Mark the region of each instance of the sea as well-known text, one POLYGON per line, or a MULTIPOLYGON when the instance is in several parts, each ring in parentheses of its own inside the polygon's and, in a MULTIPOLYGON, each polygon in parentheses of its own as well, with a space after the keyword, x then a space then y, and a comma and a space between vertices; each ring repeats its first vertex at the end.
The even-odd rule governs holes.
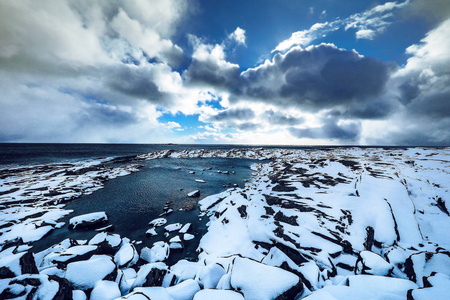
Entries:
MULTIPOLYGON (((88 240, 99 232, 92 230, 84 231, 68 230, 69 218, 87 213, 103 211, 107 213, 110 222, 115 228, 114 232, 135 242, 138 250, 147 247, 151 248, 154 243, 161 240, 167 241, 177 233, 165 235, 163 227, 157 229, 158 236, 147 237, 145 233, 150 227, 147 223, 160 216, 167 202, 172 202, 174 211, 165 217, 169 223, 192 223, 191 233, 196 237, 192 240, 184 242, 184 250, 171 253, 167 263, 175 262, 182 258, 195 260, 200 239, 207 231, 208 216, 202 215, 197 206, 192 207, 192 201, 197 202, 205 197, 219 193, 236 186, 243 187, 252 175, 251 164, 266 162, 247 159, 215 158, 165 158, 137 162, 143 165, 138 172, 107 181, 102 189, 71 201, 64 207, 74 211, 58 221, 66 223, 62 228, 53 230, 49 235, 34 243, 32 250, 35 254, 67 238, 78 240, 88 240), (193 190, 200 190, 200 198, 191 198, 186 195, 193 190), (228 175, 219 171, 229 171, 228 175), (205 181, 204 183, 195 181, 196 179, 205 181)), ((76 164, 94 159, 137 155, 150 152, 171 149, 175 150, 196 149, 223 149, 244 148, 249 146, 223 145, 181 145, 101 144, 0 144, 0 169, 5 169, 29 166, 67 163, 76 164)))
MULTIPOLYGON (((208 196, 220 193, 235 186, 242 187, 252 178, 251 166, 256 163, 266 163, 268 162, 246 159, 214 158, 193 158, 187 159, 166 158, 138 162, 144 166, 135 173, 107 181, 102 189, 71 201, 64 207, 74 211, 59 221, 65 222, 65 226, 54 230, 47 236, 33 244, 32 252, 39 252, 67 238, 78 240, 88 240, 98 232, 69 230, 67 225, 71 217, 93 212, 105 211, 109 218, 109 223, 115 226, 115 233, 136 242, 136 248, 152 247, 153 243, 162 240, 167 241, 177 233, 165 234, 162 227, 157 229, 158 236, 147 237, 145 233, 149 228, 148 223, 159 216, 167 202, 173 202, 174 212, 166 216, 168 223, 191 223, 194 240, 186 241, 184 251, 172 252, 167 263, 175 262, 183 258, 195 260, 200 239, 207 231, 208 216, 203 216, 196 205, 193 209, 185 209, 194 201, 198 201, 208 196), (200 190, 200 197, 193 199, 186 195, 193 190, 200 190), (229 174, 217 172, 229 170, 229 174), (200 178, 204 183, 195 182, 200 178)), ((132 156, 150 152, 170 149, 177 150, 195 149, 228 150, 238 148, 256 147, 245 145, 197 145, 159 144, 0 144, 0 169, 6 169, 29 166, 67 163, 80 164, 93 159, 132 156)), ((297 148, 305 150, 329 149, 334 147, 283 147, 281 148, 297 148)), ((274 146, 262 146, 266 148, 277 148, 274 146)))

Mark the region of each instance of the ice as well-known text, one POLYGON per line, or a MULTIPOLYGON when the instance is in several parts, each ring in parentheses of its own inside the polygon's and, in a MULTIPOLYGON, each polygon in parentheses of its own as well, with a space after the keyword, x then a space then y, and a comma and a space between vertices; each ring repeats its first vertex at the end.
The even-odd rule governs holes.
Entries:
POLYGON ((107 281, 101 280, 103 281, 98 281, 95 285, 92 291, 89 299, 92 300, 112 300, 117 298, 121 296, 121 293, 117 283, 112 281, 107 281))
POLYGON ((156 236, 157 234, 156 230, 154 227, 149 229, 146 231, 146 236, 153 237, 151 236, 156 236))
POLYGON ((187 196, 190 197, 198 197, 200 195, 200 191, 199 190, 195 190, 189 193, 188 194, 187 196))

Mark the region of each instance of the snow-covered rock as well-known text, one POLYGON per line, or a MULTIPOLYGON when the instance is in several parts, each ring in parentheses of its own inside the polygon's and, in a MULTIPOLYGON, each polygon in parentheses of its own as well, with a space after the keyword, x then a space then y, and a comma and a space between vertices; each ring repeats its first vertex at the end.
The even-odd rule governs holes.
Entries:
POLYGON ((246 299, 253 300, 274 299, 278 297, 285 297, 285 299, 292 299, 297 295, 301 293, 303 289, 303 284, 298 276, 283 269, 266 265, 247 258, 236 257, 233 263, 231 274, 231 287, 235 290, 241 291, 246 299))
POLYGON ((66 279, 70 281, 76 288, 84 290, 89 289, 94 287, 97 281, 104 280, 108 280, 115 281, 117 273, 115 264, 111 257, 104 255, 93 255, 89 260, 76 262, 71 263, 67 265, 66 279))
POLYGON ((167 219, 163 218, 157 218, 153 220, 147 225, 157 227, 165 225, 167 223, 167 219))
POLYGON ((150 263, 160 262, 166 260, 169 256, 170 252, 170 248, 168 244, 162 241, 159 241, 154 243, 152 248, 144 247, 141 251, 141 253, 140 258, 150 263))
POLYGON ((170 224, 164 227, 165 231, 170 232, 176 231, 182 228, 182 224, 180 223, 173 223, 175 224, 170 224))
POLYGON ((92 300, 112 300, 117 298, 121 296, 121 293, 119 287, 117 283, 112 281, 106 281, 102 280, 97 282, 96 283, 92 291, 89 299, 92 300))
POLYGON ((219 300, 244 300, 244 297, 239 293, 229 290, 204 289, 195 294, 193 300, 212 300, 210 299, 219 300))
POLYGON ((187 196, 190 197, 198 197, 200 196, 200 192, 199 190, 195 190, 189 193, 188 194, 187 196))
POLYGON ((167 293, 175 300, 191 300, 196 293, 200 291, 200 289, 199 285, 196 281, 192 279, 188 279, 174 286, 173 286, 166 288, 167 293))
POLYGON ((392 274, 394 267, 383 259, 381 256, 370 251, 361 251, 358 256, 356 263, 355 274, 367 274, 385 276, 392 274))
POLYGON ((129 243, 123 244, 119 251, 115 254, 114 259, 115 262, 119 268, 129 267, 133 265, 138 261, 139 257, 139 255, 133 244, 129 243))
POLYGON ((89 229, 98 227, 103 225, 107 223, 108 222, 108 218, 105 212, 95 212, 74 217, 69 220, 69 229, 89 229))

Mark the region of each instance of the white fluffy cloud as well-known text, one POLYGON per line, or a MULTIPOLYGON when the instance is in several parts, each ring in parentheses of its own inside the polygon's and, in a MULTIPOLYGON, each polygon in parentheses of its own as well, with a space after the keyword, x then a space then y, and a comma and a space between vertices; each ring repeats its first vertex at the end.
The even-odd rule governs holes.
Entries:
POLYGON ((376 35, 381 33, 392 23, 394 15, 394 11, 404 8, 409 4, 409 0, 400 3, 396 2, 388 2, 384 4, 376 6, 364 12, 354 14, 344 19, 335 19, 334 21, 314 24, 308 29, 292 33, 291 37, 279 43, 272 52, 279 51, 284 52, 295 46, 301 46, 303 47, 309 45, 315 40, 341 28, 347 30, 351 29, 356 30, 355 35, 357 39, 373 39, 376 35))

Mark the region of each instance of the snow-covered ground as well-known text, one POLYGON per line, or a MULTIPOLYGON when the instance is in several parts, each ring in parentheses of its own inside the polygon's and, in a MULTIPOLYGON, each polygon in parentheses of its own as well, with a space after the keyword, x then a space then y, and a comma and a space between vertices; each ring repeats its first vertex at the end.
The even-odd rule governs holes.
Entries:
POLYGON ((382 299, 445 299, 450 293, 450 202, 449 198, 450 176, 450 148, 369 149, 353 148, 337 148, 320 150, 274 149, 255 149, 162 151, 140 155, 136 159, 212 157, 245 158, 265 160, 270 159, 271 163, 255 164, 253 179, 242 188, 235 188, 202 199, 199 203, 202 214, 209 216, 208 231, 200 240, 198 261, 181 260, 169 267, 164 261, 189 237, 187 224, 166 224, 164 219, 154 220, 149 226, 164 226, 167 233, 152 248, 144 247, 139 254, 131 240, 114 234, 100 233, 89 241, 64 240, 59 244, 34 255, 30 250, 31 244, 61 224, 56 221, 65 213, 62 202, 80 193, 90 192, 102 186, 96 180, 98 173, 124 175, 137 169, 134 165, 112 169, 85 167, 84 171, 63 172, 59 169, 39 172, 27 170, 1 176, 0 197, 0 248, 0 298, 25 298, 48 299, 70 297, 77 299, 114 299, 120 297, 124 299, 382 299))

